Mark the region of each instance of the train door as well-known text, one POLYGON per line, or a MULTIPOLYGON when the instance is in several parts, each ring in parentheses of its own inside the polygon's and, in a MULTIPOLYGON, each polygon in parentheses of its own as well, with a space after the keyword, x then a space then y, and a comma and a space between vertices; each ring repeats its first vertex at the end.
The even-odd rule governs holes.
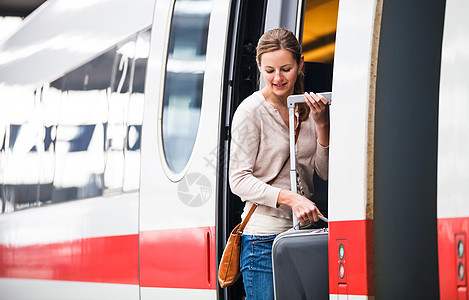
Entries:
POLYGON ((197 0, 162 0, 156 2, 147 77, 142 147, 141 192, 139 215, 139 255, 141 299, 216 299, 215 219, 218 142, 218 130, 225 44, 230 1, 197 0))

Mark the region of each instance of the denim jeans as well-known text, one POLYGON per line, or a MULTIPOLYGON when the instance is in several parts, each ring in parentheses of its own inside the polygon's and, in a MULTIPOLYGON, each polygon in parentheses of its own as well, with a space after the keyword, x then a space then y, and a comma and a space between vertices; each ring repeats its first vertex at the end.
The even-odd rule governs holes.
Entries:
POLYGON ((272 265, 272 247, 274 239, 278 235, 274 234, 265 236, 247 235, 242 235, 241 249, 240 264, 247 300, 273 300, 274 298, 273 278, 272 265))

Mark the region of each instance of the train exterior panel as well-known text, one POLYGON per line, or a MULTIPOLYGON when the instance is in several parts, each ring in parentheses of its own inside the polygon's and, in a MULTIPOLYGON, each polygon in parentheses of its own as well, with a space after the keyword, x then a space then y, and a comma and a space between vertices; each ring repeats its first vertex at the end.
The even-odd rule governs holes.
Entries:
MULTIPOLYGON (((110 187, 106 192, 98 191, 89 182, 100 182, 104 176, 104 157, 98 134, 103 132, 104 106, 107 99, 97 88, 88 95, 69 85, 67 98, 64 91, 53 84, 67 73, 108 52, 111 47, 120 43, 135 46, 137 37, 128 44, 129 37, 150 27, 152 23, 154 1, 97 1, 91 2, 51 1, 46 3, 25 20, 18 32, 3 41, 1 48, 1 118, 3 142, 1 157, 2 211, 7 212, 23 207, 42 206, 1 215, 0 230, 0 283, 3 299, 101 299, 105 297, 116 299, 138 299, 140 294, 139 281, 139 227, 138 218, 139 204, 138 179, 139 165, 126 167, 137 181, 128 178, 125 193, 115 193, 110 187), (61 116, 56 113, 57 101, 66 99, 83 99, 83 101, 68 101, 61 106, 61 116), (71 171, 58 176, 64 167, 71 171), (86 144, 86 132, 93 133, 86 144), (80 197, 81 201, 63 201, 80 197), (113 12, 104 17, 102 12, 113 12), (66 152, 67 156, 57 156, 66 152), (100 173, 99 177, 90 175, 100 173)), ((143 92, 135 87, 133 99, 139 108, 143 103, 143 92)), ((138 117, 131 113, 127 123, 138 132, 138 117)), ((129 164, 136 154, 128 151, 129 164)), ((130 61, 122 59, 123 67, 130 61)), ((112 75, 109 68, 109 83, 112 75)), ((113 180, 107 175, 109 184, 113 180)))
POLYGON ((469 25, 464 15, 468 5, 462 0, 434 0, 423 6, 405 1, 271 0, 256 1, 214 0, 106 0, 92 1, 50 0, 28 17, 17 31, 0 42, 0 299, 244 299, 242 283, 221 290, 216 279, 218 262, 230 229, 239 221, 242 204, 230 190, 227 178, 230 136, 232 115, 241 101, 259 87, 254 45, 264 31, 281 26, 294 31, 303 43, 306 64, 306 88, 319 92, 332 90, 329 180, 323 184, 328 204, 329 299, 419 298, 467 299, 467 250, 469 229, 468 180, 469 89, 467 84, 469 25))
POLYGON ((439 97, 439 116, 438 173, 438 245, 440 280, 440 291, 442 299, 467 299, 467 238, 469 234, 469 208, 467 199, 469 194, 467 183, 469 179, 466 171, 469 164, 468 147, 469 125, 468 121, 469 103, 469 89, 466 81, 469 58, 463 49, 469 42, 469 36, 467 32, 468 20, 461 16, 461 12, 468 8, 468 4, 462 1, 447 1, 443 39, 440 92, 439 97))
POLYGON ((367 299, 374 295, 373 279, 373 205, 369 187, 372 182, 372 167, 369 162, 372 157, 373 133, 370 129, 374 126, 373 114, 374 104, 374 76, 377 55, 371 55, 377 51, 377 41, 379 37, 380 11, 381 1, 365 1, 358 3, 343 1, 339 6, 338 26, 336 38, 336 48, 334 60, 333 99, 341 104, 331 108, 331 120, 342 120, 331 124, 330 172, 329 185, 329 227, 330 231, 329 244, 329 286, 331 299, 346 295, 353 296, 357 299, 367 299), (344 262, 338 258, 339 247, 344 247, 347 257, 345 266, 346 274, 344 278, 339 277, 339 266, 344 262))
POLYGON ((152 40, 166 42, 153 44, 150 54, 150 64, 155 63, 148 71, 147 91, 142 150, 142 175, 140 205, 140 281, 143 299, 162 298, 184 299, 188 297, 196 299, 216 299, 216 274, 215 229, 217 142, 221 93, 222 89, 225 33, 228 25, 229 1, 187 1, 191 6, 183 7, 184 1, 157 1, 153 27, 168 29, 152 31, 152 40), (180 27, 188 31, 187 26, 197 26, 200 22, 204 24, 193 33, 201 35, 203 39, 187 41, 188 36, 173 34, 180 27), (185 50, 176 48, 178 43, 187 44, 189 55, 176 57, 176 52, 185 50), (189 85, 195 84, 191 77, 198 81, 198 76, 203 76, 203 82, 195 82, 200 92, 189 85), (180 80, 172 87, 167 84, 169 80, 180 80), (166 47, 167 43, 176 44, 174 50, 166 47), (195 18, 195 23, 184 23, 189 18, 195 18), (189 103, 194 97, 200 97, 197 103, 189 103), (168 152, 176 153, 171 159, 168 152))

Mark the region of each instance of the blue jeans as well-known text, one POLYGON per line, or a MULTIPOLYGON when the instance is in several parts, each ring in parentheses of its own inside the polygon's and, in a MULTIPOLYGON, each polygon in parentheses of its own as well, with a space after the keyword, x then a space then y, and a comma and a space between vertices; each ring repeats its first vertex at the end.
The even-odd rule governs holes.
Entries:
POLYGON ((248 235, 242 235, 241 249, 240 264, 247 300, 273 300, 274 298, 273 278, 272 265, 272 245, 277 234, 264 236, 248 235))

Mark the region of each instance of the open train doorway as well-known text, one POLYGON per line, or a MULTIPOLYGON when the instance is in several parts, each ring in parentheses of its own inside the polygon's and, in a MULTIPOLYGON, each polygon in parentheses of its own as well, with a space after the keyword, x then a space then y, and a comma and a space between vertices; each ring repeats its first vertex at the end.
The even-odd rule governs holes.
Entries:
MULTIPOLYGON (((300 37, 305 61, 304 68, 305 77, 304 88, 305 92, 332 92, 332 87, 333 69, 334 63, 335 45, 339 0, 305 0, 304 5, 303 16, 301 24, 300 37)), ((328 183, 315 174, 314 179, 315 192, 312 199, 326 218, 328 217, 328 183)), ((320 222, 319 226, 327 226, 325 222, 320 222)))
MULTIPOLYGON (((302 43, 303 50, 305 57, 305 91, 318 92, 327 92, 332 91, 332 81, 338 8, 338 0, 305 0, 296 2, 292 1, 245 1, 241 0, 234 2, 231 13, 230 28, 227 43, 224 92, 220 130, 218 171, 217 231, 217 264, 223 251, 224 247, 232 228, 240 222, 244 204, 239 197, 232 193, 228 183, 230 132, 231 120, 238 105, 248 96, 260 88, 259 75, 255 57, 257 41, 264 32, 275 27, 283 27, 295 32, 302 43)), ((318 204, 321 211, 327 216, 327 182, 322 180, 318 176, 314 178, 315 186, 315 195, 313 201, 318 204)), ((223 289, 218 286, 218 299, 245 299, 243 284, 241 278, 233 286, 223 289)))
MULTIPOLYGON (((230 34, 227 38, 227 52, 224 85, 224 91, 220 124, 217 178, 217 211, 216 216, 217 236, 216 241, 217 265, 222 254, 227 240, 232 229, 240 222, 244 204, 239 197, 231 192, 228 182, 229 160, 229 152, 232 117, 238 105, 248 96, 258 89, 259 81, 256 60, 256 47, 257 41, 264 31, 264 26, 266 11, 267 1, 246 1, 240 0, 234 2, 230 16, 230 34)), ((233 286, 222 289, 217 283, 217 299, 245 299, 243 282, 239 279, 233 286)))

